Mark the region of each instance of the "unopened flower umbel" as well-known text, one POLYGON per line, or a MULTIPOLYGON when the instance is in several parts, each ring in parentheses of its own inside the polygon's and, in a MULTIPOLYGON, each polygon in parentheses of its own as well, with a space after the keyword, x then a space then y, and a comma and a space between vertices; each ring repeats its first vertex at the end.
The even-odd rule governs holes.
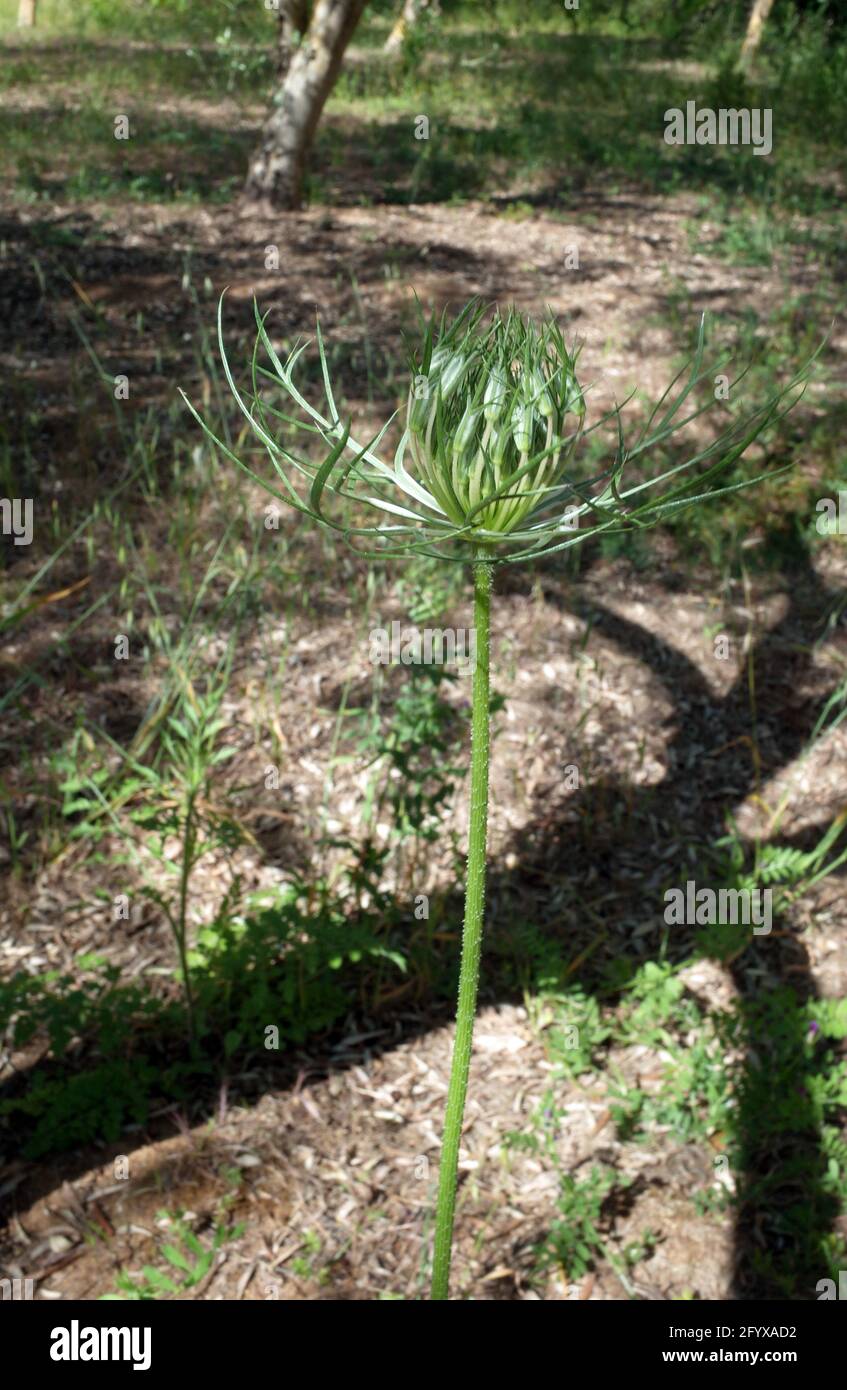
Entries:
POLYGON ((414 472, 443 512, 473 542, 491 544, 514 532, 561 481, 581 432, 586 408, 575 374, 576 355, 567 351, 561 332, 551 319, 541 330, 511 311, 505 319, 498 312, 486 329, 478 329, 482 310, 468 309, 441 337, 433 349, 431 332, 425 341, 420 373, 416 374, 409 395, 405 441, 414 472))
POLYGON ((391 465, 376 452, 390 421, 366 445, 354 440, 336 407, 320 330, 316 333, 327 410, 318 410, 295 385, 292 372, 306 345, 296 346, 283 364, 258 313, 249 405, 235 384, 224 348, 220 307, 218 333, 224 371, 236 401, 271 460, 276 480, 261 477, 217 438, 189 403, 190 410, 221 451, 272 495, 340 534, 358 551, 373 557, 428 555, 469 563, 473 570, 476 661, 473 677, 469 838, 457 1017, 441 1157, 432 1266, 432 1298, 448 1298, 459 1150, 472 1045, 483 929, 488 809, 490 674, 490 595, 494 568, 570 548, 599 533, 650 525, 670 510, 754 484, 758 477, 716 489, 707 486, 716 472, 738 459, 763 430, 797 403, 810 363, 775 396, 749 414, 731 414, 726 428, 687 459, 675 462, 669 452, 675 432, 715 404, 712 387, 726 360, 704 367, 704 323, 691 364, 674 379, 629 444, 618 405, 586 430, 584 397, 576 376, 576 352, 569 351, 551 314, 540 328, 514 311, 486 319, 483 307, 472 301, 450 325, 430 323, 412 357, 404 428, 391 465), (617 435, 608 463, 592 477, 577 461, 580 442, 611 418, 617 435), (298 452, 279 436, 277 420, 319 442, 318 455, 298 452), (302 418, 280 412, 260 393, 259 378, 284 391, 302 418), (659 459, 659 469, 624 485, 625 469, 659 459), (706 403, 685 405, 699 386, 705 387, 706 403), (362 524, 362 507, 378 511, 378 521, 362 524), (272 371, 258 364, 259 347, 267 352, 272 371), (294 485, 298 472, 309 484, 305 495, 294 485), (334 515, 327 510, 331 498, 339 505, 334 515))

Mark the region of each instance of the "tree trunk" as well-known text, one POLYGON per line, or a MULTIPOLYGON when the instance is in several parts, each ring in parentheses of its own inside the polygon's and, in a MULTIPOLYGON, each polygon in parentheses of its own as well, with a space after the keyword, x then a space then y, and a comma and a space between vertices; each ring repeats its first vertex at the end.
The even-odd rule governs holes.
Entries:
POLYGON ((35 26, 37 4, 37 0, 19 0, 18 17, 17 23, 19 27, 30 28, 35 26))
POLYGON ((316 0, 309 25, 301 43, 292 53, 276 97, 274 107, 264 127, 259 147, 251 161, 244 191, 245 199, 251 203, 260 203, 274 209, 296 208, 300 205, 306 164, 321 113, 338 75, 345 51, 364 9, 365 0, 316 0))
POLYGON ((287 75, 293 54, 301 38, 308 30, 310 19, 310 0, 280 0, 277 58, 277 76, 280 81, 287 75))
POLYGON ((739 58, 739 66, 744 66, 752 60, 760 44, 765 23, 773 6, 774 0, 754 0, 739 58))
POLYGON ((403 7, 384 45, 384 52, 389 53, 399 53, 410 29, 413 28, 423 11, 429 9, 435 14, 439 13, 438 0, 404 0, 403 7))

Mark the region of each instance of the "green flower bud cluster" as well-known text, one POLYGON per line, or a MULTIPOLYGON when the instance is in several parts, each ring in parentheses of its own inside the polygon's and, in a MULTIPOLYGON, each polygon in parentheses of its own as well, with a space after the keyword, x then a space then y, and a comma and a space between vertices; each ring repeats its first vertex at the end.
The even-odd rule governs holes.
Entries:
POLYGON ((471 303, 447 330, 443 321, 435 347, 429 330, 407 409, 407 444, 418 478, 453 523, 468 530, 469 538, 494 540, 515 530, 561 480, 582 429, 586 406, 575 375, 576 355, 568 350, 552 317, 540 328, 512 310, 504 317, 497 311, 487 326, 481 322, 485 309, 471 303))

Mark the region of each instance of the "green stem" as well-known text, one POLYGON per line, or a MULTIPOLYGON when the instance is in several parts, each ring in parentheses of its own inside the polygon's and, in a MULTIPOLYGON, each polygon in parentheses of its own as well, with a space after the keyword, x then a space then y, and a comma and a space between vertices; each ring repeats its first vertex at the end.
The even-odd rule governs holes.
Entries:
POLYGON ((474 561, 476 661, 473 679, 470 811, 465 906, 456 1028, 446 1108, 438 1191, 431 1294, 433 1300, 447 1300, 458 1172, 458 1158, 472 1047, 483 928, 487 834, 489 758, 489 677, 491 562, 483 553, 474 561))
POLYGON ((187 952, 187 904, 190 879, 194 863, 194 855, 196 840, 194 821, 194 813, 196 793, 192 790, 189 794, 187 802, 183 839, 178 912, 178 927, 175 931, 180 964, 182 969, 189 1026, 189 1034, 192 1050, 196 1044, 196 1022, 193 992, 187 952))

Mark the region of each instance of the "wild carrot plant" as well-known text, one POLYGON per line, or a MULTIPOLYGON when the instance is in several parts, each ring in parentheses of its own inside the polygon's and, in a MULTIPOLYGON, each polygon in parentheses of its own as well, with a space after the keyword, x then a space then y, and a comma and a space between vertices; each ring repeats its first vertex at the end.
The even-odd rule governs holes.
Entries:
POLYGON ((390 421, 367 444, 356 441, 337 410, 319 325, 317 338, 326 406, 319 411, 296 386, 293 372, 307 344, 300 344, 282 361, 257 310, 250 390, 243 394, 234 380, 225 351, 219 306, 218 335, 224 372, 233 395, 273 465, 275 477, 261 477, 214 434, 186 399, 196 419, 225 455, 276 498, 341 535, 356 551, 375 559, 422 554, 469 566, 473 574, 476 654, 472 696, 470 809, 458 1004, 441 1155, 432 1273, 432 1299, 448 1298, 459 1150, 470 1063, 481 957, 487 850, 490 690, 490 616, 493 575, 499 566, 529 561, 582 544, 593 535, 650 526, 677 509, 754 484, 759 478, 715 488, 712 480, 800 399, 809 364, 778 393, 729 425, 681 463, 666 460, 671 437, 715 403, 698 404, 693 393, 706 382, 710 388, 727 358, 706 366, 703 322, 692 361, 670 384, 629 443, 617 404, 587 429, 585 398, 577 377, 577 353, 568 347, 551 314, 540 327, 514 311, 503 314, 472 300, 451 323, 431 321, 410 353, 410 384, 402 435, 391 465, 377 453, 390 421), (577 460, 584 438, 611 420, 616 426, 617 444, 607 465, 592 475, 577 460), (281 412, 260 389, 268 382, 283 389, 299 414, 281 412), (290 441, 299 431, 314 436, 319 457, 299 452, 290 441), (632 480, 630 465, 664 458, 667 464, 632 480), (362 508, 376 510, 380 517, 361 522, 362 508), (259 364, 263 349, 271 367, 259 364))

